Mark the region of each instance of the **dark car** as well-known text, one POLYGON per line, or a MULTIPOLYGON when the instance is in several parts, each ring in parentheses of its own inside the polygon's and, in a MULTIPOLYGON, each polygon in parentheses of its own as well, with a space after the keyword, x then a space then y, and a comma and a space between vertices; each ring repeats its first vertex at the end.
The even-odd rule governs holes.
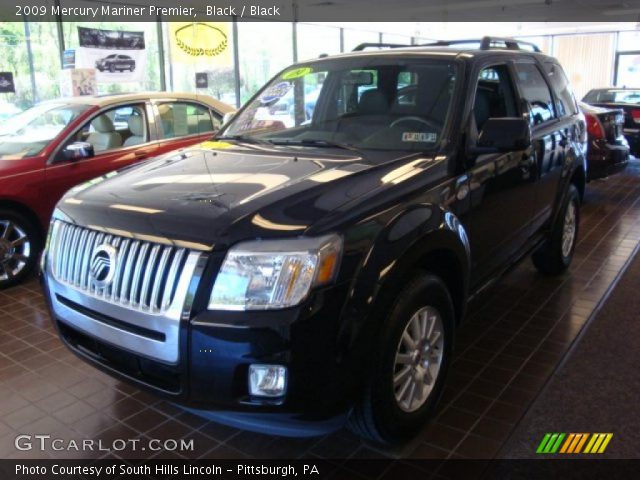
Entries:
POLYGON ((43 263, 43 283, 54 323, 62 340, 76 355, 104 371, 219 421, 285 435, 312 434, 347 422, 356 432, 378 441, 393 442, 415 433, 435 410, 452 356, 454 332, 465 317, 466 302, 530 252, 537 268, 545 274, 559 274, 570 265, 578 232, 580 201, 585 188, 584 121, 559 63, 551 57, 522 49, 518 41, 486 38, 474 49, 423 46, 343 55, 304 62, 284 70, 255 95, 221 131, 217 140, 170 154, 71 190, 57 206, 43 263), (293 126, 268 118, 273 95, 284 95, 294 91, 293 126), (305 113, 304 84, 317 85, 319 76, 324 79, 311 120, 305 113))
POLYGON ((135 60, 128 55, 120 54, 111 54, 106 57, 96 61, 95 66, 101 72, 106 70, 113 73, 117 71, 121 72, 128 70, 132 72, 135 70, 136 64, 135 60))
POLYGON ((624 170, 628 164, 630 152, 629 145, 623 134, 624 118, 624 112, 620 109, 597 107, 579 102, 579 106, 585 116, 588 138, 587 155, 588 171, 587 175, 588 181, 606 177, 624 170))
POLYGON ((640 157, 640 89, 622 88, 605 88, 601 89, 594 89, 588 92, 582 100, 585 103, 600 107, 620 109, 624 111, 624 126, 623 133, 629 144, 632 154, 637 157, 640 157))

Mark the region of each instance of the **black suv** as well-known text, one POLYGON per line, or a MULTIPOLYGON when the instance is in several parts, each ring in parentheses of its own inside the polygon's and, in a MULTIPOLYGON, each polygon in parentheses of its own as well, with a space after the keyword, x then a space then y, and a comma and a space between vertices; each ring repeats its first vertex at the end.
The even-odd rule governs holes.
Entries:
POLYGON ((536 267, 547 275, 562 272, 571 263, 578 227, 580 202, 585 186, 585 122, 558 61, 516 40, 485 38, 473 48, 452 44, 358 52, 300 63, 281 72, 254 96, 212 140, 100 178, 71 190, 57 205, 43 262, 45 289, 58 332, 70 350, 97 367, 219 421, 285 435, 314 434, 347 421, 357 432, 379 441, 393 442, 413 434, 431 414, 441 393, 452 354, 454 331, 464 318, 467 301, 530 251, 536 267), (292 95, 294 109, 272 108, 279 102, 289 102, 292 95), (307 98, 317 98, 310 118, 307 98))

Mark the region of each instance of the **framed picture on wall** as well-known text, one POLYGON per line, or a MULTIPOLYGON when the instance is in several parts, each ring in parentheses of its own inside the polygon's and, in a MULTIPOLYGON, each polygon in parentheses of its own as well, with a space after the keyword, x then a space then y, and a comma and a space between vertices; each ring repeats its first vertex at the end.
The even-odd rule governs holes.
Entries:
POLYGON ((635 88, 640 87, 640 51, 634 51, 630 52, 620 52, 616 54, 615 73, 615 87, 628 87, 635 88))
POLYGON ((13 72, 0 72, 0 93, 15 93, 15 86, 13 78, 13 72))

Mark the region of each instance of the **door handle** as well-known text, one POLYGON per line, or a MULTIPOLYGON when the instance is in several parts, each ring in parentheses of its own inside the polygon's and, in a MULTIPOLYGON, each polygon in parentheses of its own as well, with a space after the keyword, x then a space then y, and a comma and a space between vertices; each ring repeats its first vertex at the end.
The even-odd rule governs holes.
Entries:
POLYGON ((137 151, 133 153, 136 158, 142 158, 146 157, 149 153, 150 152, 144 151, 137 151))

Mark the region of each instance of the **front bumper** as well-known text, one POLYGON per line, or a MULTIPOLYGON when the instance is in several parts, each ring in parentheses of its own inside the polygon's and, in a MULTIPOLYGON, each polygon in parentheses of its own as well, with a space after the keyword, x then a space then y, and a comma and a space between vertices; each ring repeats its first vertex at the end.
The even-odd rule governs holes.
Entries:
MULTIPOLYGON (((340 353, 337 340, 340 329, 341 308, 347 297, 348 285, 337 285, 314 293, 301 306, 281 311, 251 312, 211 312, 204 308, 213 279, 200 281, 196 272, 194 281, 200 284, 191 289, 195 300, 177 321, 178 356, 175 362, 164 361, 141 354, 135 347, 135 332, 128 331, 134 320, 137 327, 143 324, 131 311, 118 313, 115 323, 104 317, 105 306, 101 300, 84 297, 45 273, 42 281, 54 322, 61 338, 68 348, 85 361, 109 374, 218 421, 255 430, 259 425, 272 433, 290 435, 296 432, 314 434, 341 425, 351 406, 355 390, 350 367, 340 353), (248 368, 253 363, 285 365, 288 369, 288 388, 285 396, 273 399, 252 397, 248 391, 248 368), (104 328, 114 329, 129 339, 129 343, 123 343, 118 336, 104 336, 104 328)), ((222 258, 212 260, 209 271, 217 271, 222 258)))

